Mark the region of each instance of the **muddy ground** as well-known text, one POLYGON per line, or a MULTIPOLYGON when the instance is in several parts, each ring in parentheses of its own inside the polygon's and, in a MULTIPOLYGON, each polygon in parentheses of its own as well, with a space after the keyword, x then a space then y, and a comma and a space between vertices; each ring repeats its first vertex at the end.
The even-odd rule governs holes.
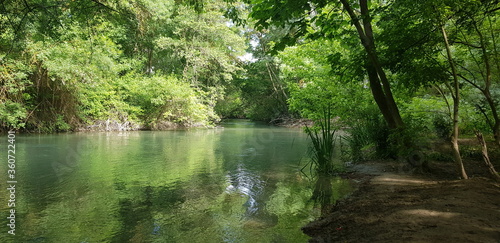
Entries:
POLYGON ((484 167, 476 165, 470 174, 472 178, 468 180, 457 180, 453 178, 453 172, 441 170, 437 167, 454 168, 450 165, 440 166, 432 165, 434 173, 416 173, 402 169, 398 162, 372 162, 355 165, 345 177, 353 179, 358 184, 358 189, 346 199, 340 200, 331 208, 325 216, 303 227, 303 232, 313 237, 309 242, 454 242, 500 243, 500 184, 489 179, 484 167))

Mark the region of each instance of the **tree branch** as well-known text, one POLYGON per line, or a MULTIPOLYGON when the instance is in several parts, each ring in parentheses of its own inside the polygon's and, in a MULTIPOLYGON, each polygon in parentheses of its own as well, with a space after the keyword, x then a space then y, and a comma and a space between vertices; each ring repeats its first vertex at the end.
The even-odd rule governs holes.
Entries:
POLYGON ((500 10, 500 7, 498 7, 484 12, 486 14, 492 13, 496 11, 500 10))
POLYGON ((490 127, 493 131, 494 129, 494 125, 490 118, 489 117, 486 113, 486 111, 479 105, 477 104, 475 105, 476 107, 483 115, 484 116, 487 123, 490 127))
POLYGON ((454 40, 456 41, 451 41, 451 44, 456 44, 456 43, 464 45, 470 47, 479 49, 483 48, 481 46, 470 44, 472 43, 467 43, 462 41, 458 41, 454 40))
POLYGON ((484 89, 472 81, 468 79, 464 76, 460 74, 457 75, 468 83, 470 84, 481 91, 482 92, 484 92, 484 89))
POLYGON ((97 4, 97 5, 112 11, 114 12, 118 12, 118 11, 102 3, 97 0, 90 0, 93 2, 97 4))
MULTIPOLYGON (((463 65, 458 64, 459 67, 464 70, 471 75, 473 80, 478 80, 478 79, 474 73, 463 65)), ((463 75, 459 75, 460 77, 469 82, 473 83, 472 81, 468 79, 463 75)), ((475 86, 475 83, 474 84, 475 86)))
POLYGON ((443 98, 446 104, 448 110, 448 114, 451 118, 452 114, 451 108, 450 104, 443 91, 438 85, 434 85, 435 89, 436 88, 443 98))

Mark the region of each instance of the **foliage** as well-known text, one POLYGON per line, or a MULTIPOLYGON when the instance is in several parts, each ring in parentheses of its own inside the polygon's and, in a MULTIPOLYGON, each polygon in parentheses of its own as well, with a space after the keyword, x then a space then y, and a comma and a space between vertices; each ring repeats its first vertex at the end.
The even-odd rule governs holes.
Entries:
POLYGON ((268 60, 264 59, 255 62, 246 64, 247 74, 243 78, 235 80, 235 84, 239 89, 241 93, 242 103, 246 117, 256 120, 264 121, 268 122, 276 118, 289 116, 288 107, 286 103, 286 99, 288 96, 286 88, 281 79, 279 74, 279 70, 276 66, 273 60, 268 60))
MULTIPOLYGON (((460 120, 461 131, 470 132, 476 127, 483 129, 485 124, 489 125, 497 141, 500 141, 500 121, 497 110, 498 99, 496 95, 498 89, 493 81, 499 67, 493 67, 497 57, 498 1, 423 1, 416 3, 412 1, 336 1, 332 2, 316 1, 253 1, 251 16, 260 30, 279 26, 287 31, 273 47, 275 52, 284 49, 283 54, 292 49, 284 46, 295 45, 298 50, 316 41, 326 39, 333 48, 326 51, 331 56, 328 61, 332 68, 330 80, 334 85, 324 82, 322 67, 326 63, 322 60, 326 48, 315 48, 324 51, 292 52, 290 59, 282 59, 292 67, 290 72, 283 66, 283 73, 293 81, 288 83, 290 94, 289 102, 291 109, 299 111, 301 115, 309 117, 320 116, 319 107, 330 102, 337 105, 345 80, 368 81, 374 98, 391 131, 384 136, 359 136, 371 138, 369 144, 392 144, 384 149, 393 157, 419 146, 419 142, 413 139, 431 128, 434 122, 444 134, 442 118, 435 112, 451 113, 449 96, 455 101, 454 106, 455 121, 460 120), (435 102, 431 110, 415 112, 413 108, 439 97, 444 98, 446 102, 435 102), (452 55, 446 55, 442 33, 449 33, 452 55), (366 53, 360 53, 356 46, 356 34, 360 38, 366 53), (390 86, 394 86, 399 108, 393 105, 390 86), (445 85, 438 94, 430 89, 433 85, 445 85), (449 69, 449 63, 456 63, 459 72, 449 69), (458 96, 465 96, 459 113, 458 96), (455 77, 454 88, 449 85, 451 77, 455 77), (340 43, 349 50, 336 47, 335 43, 340 43), (471 91, 471 87, 476 88, 476 95, 471 91), (477 94, 483 94, 482 98, 477 99, 477 94), (366 73, 358 71, 364 68, 366 73), (401 117, 398 110, 404 112, 401 117), (420 100, 411 100, 415 97, 420 100)), ((344 112, 342 104, 334 108, 341 121, 353 128, 365 121, 369 124, 378 124, 356 115, 366 114, 364 108, 370 106, 368 101, 350 117, 352 113, 344 112)), ((353 97, 364 97, 358 93, 353 97)))
POLYGON ((0 121, 2 121, 2 127, 11 127, 15 129, 18 129, 24 127, 25 125, 22 121, 26 120, 26 111, 25 107, 22 106, 22 104, 14 102, 13 102, 9 100, 0 104, 0 121))
POLYGON ((356 161, 361 161, 378 158, 385 158, 390 155, 389 140, 388 142, 389 133, 389 129, 373 105, 371 108, 367 106, 367 110, 363 112, 364 116, 352 122, 350 127, 345 130, 349 134, 343 138, 347 144, 349 149, 347 153, 349 160, 356 161))
POLYGON ((298 112, 301 116, 313 119, 321 119, 324 108, 329 107, 337 127, 343 127, 348 134, 344 137, 342 146, 345 160, 352 160, 356 161, 379 157, 387 157, 388 141, 389 130, 370 98, 370 94, 366 83, 354 81, 363 78, 356 67, 348 64, 356 60, 356 56, 351 56, 350 52, 343 49, 338 42, 320 39, 314 41, 287 48, 279 54, 283 75, 290 91, 290 97, 288 101, 291 110, 298 112))
POLYGON ((498 33, 500 28, 498 0, 437 1, 370 1, 366 0, 312 1, 276 1, 272 0, 236 2, 231 0, 189 1, 164 0, 160 1, 89 1, 82 3, 66 0, 25 0, 0 3, 0 126, 4 129, 21 129, 50 132, 80 129, 107 121, 139 124, 146 128, 165 128, 169 126, 210 126, 221 117, 247 117, 258 120, 271 121, 288 116, 321 120, 324 108, 329 106, 337 126, 349 132, 346 138, 352 159, 366 159, 372 157, 396 157, 410 152, 433 132, 440 137, 448 137, 454 95, 449 85, 452 76, 449 61, 455 63, 461 101, 459 121, 460 133, 471 134, 476 130, 489 132, 500 142, 499 94, 498 33), (440 28, 448 34, 451 58, 447 58, 440 28))
POLYGON ((248 43, 247 53, 241 59, 245 72, 228 85, 228 95, 233 96, 238 95, 241 99, 231 99, 234 101, 241 102, 242 115, 248 118, 268 122, 278 121, 283 118, 293 117, 295 115, 290 113, 287 101, 289 94, 288 86, 282 76, 282 71, 278 58, 269 54, 269 50, 273 47, 274 41, 284 34, 282 29, 259 30, 253 29, 253 25, 245 26, 244 34, 248 43))
POLYGON ((242 118, 249 117, 249 114, 245 112, 243 100, 242 95, 242 91, 238 89, 234 88, 235 89, 229 88, 226 92, 224 99, 219 99, 215 107, 215 112, 221 116, 221 118, 242 118))
MULTIPOLYGON (((125 124, 136 123, 150 128, 164 123, 173 126, 208 126, 219 119, 214 110, 216 104, 224 99, 225 90, 234 78, 242 73, 238 57, 244 53, 245 41, 240 34, 241 28, 228 25, 228 20, 224 18, 221 1, 210 1, 203 4, 203 12, 187 2, 178 3, 172 0, 158 2, 144 1, 92 1, 78 4, 73 1, 47 1, 29 0, 22 3, 8 2, 0 4, 0 20, 2 31, 0 38, 0 81, 2 85, 0 91, 1 110, 0 121, 1 128, 34 130, 43 132, 64 131, 84 128, 107 120, 125 124)), ((237 92, 234 100, 242 100, 237 92)))
MULTIPOLYGON (((440 29, 441 25, 448 34, 452 55, 460 85, 461 107, 461 129, 466 133, 472 133, 474 129, 484 130, 486 122, 494 134, 498 134, 500 124, 497 111, 498 100, 496 83, 492 82, 492 78, 498 75, 498 64, 495 69, 493 64, 498 57, 497 31, 498 27, 498 1, 421 1, 417 2, 401 0, 397 1, 385 10, 384 17, 386 21, 380 21, 383 35, 382 42, 385 46, 387 66, 397 75, 398 83, 403 86, 410 87, 415 91, 423 87, 428 88, 430 84, 437 85, 443 84, 439 94, 442 98, 451 100, 449 96, 450 91, 446 84, 451 78, 451 71, 449 70, 440 29), (483 117, 478 117, 481 112, 483 117)), ((433 91, 428 95, 436 95, 433 91)))
POLYGON ((182 125, 187 127, 194 126, 208 126, 209 122, 216 121, 218 118, 212 107, 205 103, 200 97, 207 95, 202 91, 197 91, 191 88, 189 84, 181 82, 174 77, 152 76, 154 77, 142 77, 126 76, 124 84, 125 94, 126 92, 125 102, 134 107, 138 107, 140 111, 137 115, 147 124, 154 127, 158 122, 166 121, 182 125))

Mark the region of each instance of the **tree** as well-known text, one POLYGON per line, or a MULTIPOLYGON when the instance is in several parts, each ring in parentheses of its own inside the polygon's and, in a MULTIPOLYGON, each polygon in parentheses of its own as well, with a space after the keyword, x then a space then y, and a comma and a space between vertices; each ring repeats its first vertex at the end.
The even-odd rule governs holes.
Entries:
POLYGON ((485 1, 480 4, 471 4, 463 8, 463 9, 456 18, 456 23, 457 27, 452 42, 457 49, 458 63, 457 61, 458 76, 480 92, 484 98, 475 104, 483 114, 487 123, 490 127, 497 145, 500 146, 500 116, 498 108, 499 97, 494 94, 499 84, 496 80, 500 74, 500 69, 499 62, 500 54, 498 50, 500 47, 497 42, 500 25, 498 13, 498 9, 499 5, 498 1, 485 1))
POLYGON ((369 60, 366 67, 373 96, 390 128, 402 128, 404 125, 397 106, 393 96, 387 76, 379 60, 375 44, 372 23, 372 19, 368 5, 368 0, 359 0, 360 10, 361 15, 356 15, 350 3, 346 0, 340 0, 342 4, 348 13, 357 31, 362 44, 366 51, 369 60))
MULTIPOLYGON (((457 170, 463 179, 469 179, 465 171, 460 154, 458 142, 459 130, 459 104, 460 100, 459 77, 455 62, 453 57, 445 28, 445 23, 441 21, 440 28, 444 41, 446 51, 451 70, 451 74, 453 78, 452 93, 453 101, 453 131, 451 140, 452 144, 453 155, 457 165, 457 170)), ((495 118, 495 123, 492 127, 497 141, 498 141, 496 133, 500 125, 496 108, 489 91, 491 84, 491 65, 489 60, 490 58, 486 50, 486 44, 483 36, 477 25, 476 20, 471 20, 472 24, 479 38, 479 47, 482 53, 482 59, 484 63, 485 71, 483 74, 485 88, 483 89, 470 80, 468 82, 474 85, 482 92, 489 103, 495 118)), ((466 8, 471 6, 466 4, 458 6, 462 8, 457 11, 457 13, 464 12, 468 12, 466 8)), ((443 9, 447 8, 444 6, 439 6, 443 9)), ((449 7, 458 7, 452 5, 449 7)), ((474 5, 474 2, 469 4, 474 5)))
MULTIPOLYGON (((391 5, 386 11, 384 23, 381 27, 385 38, 381 42, 386 46, 387 62, 392 72, 400 76, 399 82, 407 86, 416 88, 426 86, 444 84, 448 89, 453 101, 453 108, 448 104, 453 127, 451 137, 452 149, 459 173, 462 178, 467 178, 462 162, 458 146, 459 126, 460 114, 460 102, 467 83, 480 90, 487 102, 481 103, 474 102, 479 107, 484 109, 484 104, 488 104, 491 112, 484 112, 488 121, 488 115, 494 118, 489 123, 493 131, 495 131, 496 102, 490 92, 492 73, 493 68, 490 60, 495 59, 496 37, 493 30, 493 16, 498 6, 498 1, 421 1, 417 2, 400 0, 391 5), (484 35, 489 35, 493 41, 485 41, 484 35)), ((438 90, 446 99, 444 90, 438 90)))
POLYGON ((455 161, 457 165, 457 170, 463 179, 469 179, 465 171, 460 153, 458 142, 459 132, 459 114, 460 92, 459 85, 458 76, 449 43, 446 31, 443 23, 440 28, 442 33, 448 60, 452 71, 453 81, 452 85, 453 109, 453 130, 451 139, 453 155, 455 161))
POLYGON ((4 1, 0 2, 0 97, 0 128, 37 130, 44 132, 62 131, 90 127, 95 127, 112 122, 119 125, 118 129, 138 128, 137 123, 150 128, 161 128, 163 123, 189 126, 206 125, 218 120, 214 110, 217 99, 223 99, 226 86, 243 71, 238 56, 243 54, 245 42, 238 28, 230 25, 230 21, 223 17, 222 1, 204 1, 202 6, 195 1, 120 1, 95 0, 81 1, 28 0, 24 1, 4 1), (147 84, 155 87, 143 88, 147 84))
POLYGON ((251 17, 257 20, 256 25, 260 28, 267 28, 272 25, 276 25, 288 28, 289 32, 287 36, 283 37, 277 48, 282 48, 286 45, 294 44, 297 40, 306 36, 324 36, 328 37, 339 38, 341 35, 333 36, 340 33, 339 29, 345 30, 343 34, 356 35, 360 39, 365 52, 365 59, 363 64, 369 81, 373 97, 386 121, 390 128, 394 129, 399 128, 403 128, 404 124, 393 96, 390 83, 380 60, 375 43, 375 35, 372 25, 373 16, 371 16, 368 0, 350 1, 342 0, 331 3, 323 1, 283 1, 267 0, 253 2, 251 17), (347 14, 349 21, 344 21, 344 14, 340 7, 344 9, 347 14), (355 28, 356 33, 350 30, 351 23, 355 28))
POLYGON ((273 28, 269 30, 258 31, 247 26, 246 33, 247 38, 251 45, 247 51, 251 54, 251 60, 244 62, 245 74, 234 82, 241 92, 241 96, 246 116, 252 119, 276 123, 291 116, 288 106, 289 91, 287 85, 284 81, 279 59, 276 56, 270 55, 268 51, 276 40, 283 36, 285 30, 278 28, 273 28))

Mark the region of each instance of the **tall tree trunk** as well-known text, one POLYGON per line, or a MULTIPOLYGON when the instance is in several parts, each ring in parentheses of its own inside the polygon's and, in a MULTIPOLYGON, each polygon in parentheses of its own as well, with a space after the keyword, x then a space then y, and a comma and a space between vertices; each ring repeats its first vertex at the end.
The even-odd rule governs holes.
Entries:
POLYGON ((379 60, 377 55, 375 43, 373 35, 373 30, 371 22, 372 18, 371 18, 368 6, 368 0, 360 0, 360 9, 362 18, 363 28, 366 36, 367 42, 365 48, 368 54, 370 60, 374 67, 377 72, 378 76, 383 88, 385 96, 384 97, 388 106, 389 111, 395 124, 394 128, 399 128, 405 126, 399 112, 399 110, 393 96, 391 89, 390 84, 379 60))
POLYGON ((459 105, 460 99, 458 77, 457 72, 453 61, 451 52, 446 32, 443 24, 441 30, 444 40, 446 50, 449 63, 452 71, 453 81, 453 90, 452 95, 454 103, 453 108, 453 131, 451 139, 451 143, 452 147, 453 155, 457 168, 458 173, 462 179, 469 179, 464 168, 462 160, 460 153, 458 142, 459 132, 459 105))
POLYGON ((393 96, 390 85, 385 72, 382 67, 379 61, 373 36, 373 32, 371 22, 368 6, 368 0, 359 0, 360 6, 361 16, 356 15, 356 14, 347 0, 340 0, 344 8, 350 16, 351 20, 357 31, 362 44, 367 54, 368 61, 366 68, 368 75, 371 90, 375 100, 388 125, 391 129, 402 128, 404 124, 393 96), (362 23, 361 25, 360 19, 362 19, 362 23))
POLYGON ((497 146, 500 146, 500 117, 499 117, 495 102, 494 101, 489 90, 489 86, 485 89, 480 90, 482 91, 490 107, 492 114, 494 122, 491 128, 494 136, 495 142, 497 146))
POLYGON ((366 68, 368 75, 370 85, 370 89, 374 98, 374 99, 378 106, 383 116, 387 123, 390 128, 397 128, 397 125, 391 112, 388 106, 387 100, 385 99, 385 95, 383 90, 380 84, 377 73, 375 69, 372 65, 367 65, 366 68))
POLYGON ((478 35, 480 42, 482 54, 486 72, 485 77, 485 87, 482 91, 489 105, 495 122, 492 128, 496 144, 500 147, 500 118, 498 114, 496 105, 491 95, 490 91, 492 76, 492 70, 489 55, 487 48, 487 44, 484 36, 476 22, 473 22, 475 30, 478 35))
MULTIPOLYGON (((490 91, 491 86, 492 82, 492 62, 494 65, 495 61, 491 62, 489 58, 493 58, 498 55, 498 51, 496 48, 495 34, 492 33, 491 38, 493 42, 493 50, 487 50, 488 42, 473 16, 470 16, 471 23, 473 23, 474 29, 479 39, 480 44, 479 47, 474 46, 474 48, 478 48, 481 50, 483 62, 476 61, 477 69, 480 70, 484 69, 484 73, 481 71, 481 75, 484 80, 484 87, 482 87, 475 82, 477 80, 470 80, 462 76, 464 79, 474 87, 481 91, 485 98, 491 111, 491 115, 494 121, 493 123, 486 112, 482 111, 488 124, 492 130, 495 140, 496 145, 500 147, 500 118, 496 104, 497 105, 490 91)), ((472 51, 470 49, 473 45, 467 44, 467 39, 465 34, 464 34, 465 45, 469 50, 472 55, 472 51)), ((497 70, 500 71, 500 67, 497 63, 497 70)), ((494 29, 491 25, 491 19, 490 22, 490 29, 494 29)), ((467 68, 463 67, 466 71, 470 72, 467 68)))

